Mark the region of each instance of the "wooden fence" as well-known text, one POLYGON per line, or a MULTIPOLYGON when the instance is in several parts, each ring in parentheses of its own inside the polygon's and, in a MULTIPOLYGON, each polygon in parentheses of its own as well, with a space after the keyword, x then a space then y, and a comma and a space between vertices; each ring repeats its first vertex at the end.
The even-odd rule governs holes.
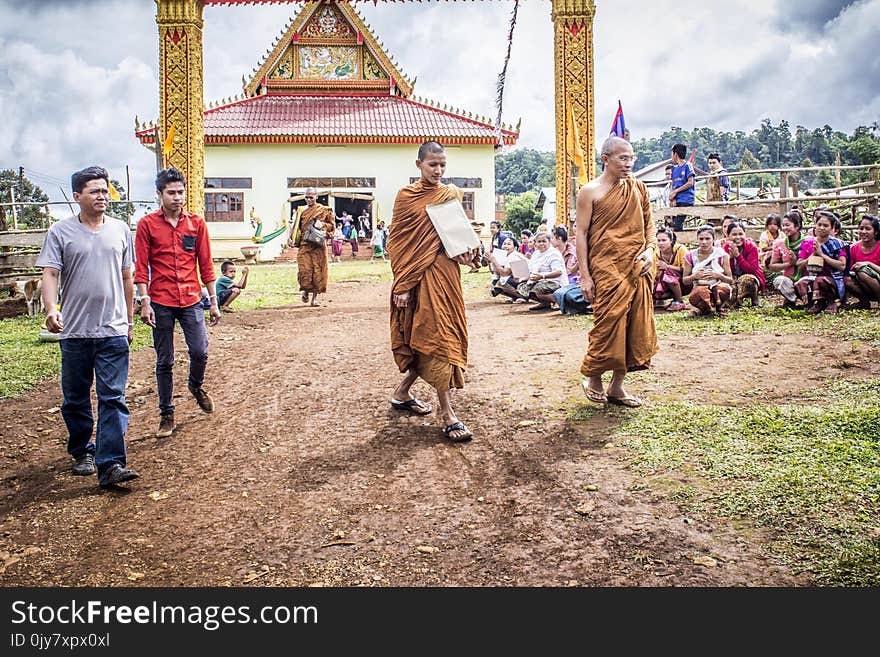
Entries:
MULTIPOLYGON (((691 229, 703 224, 719 225, 724 216, 728 214, 736 216, 747 224, 763 227, 764 222, 769 214, 782 215, 797 206, 808 213, 817 208, 826 208, 835 211, 850 230, 857 224, 857 217, 865 212, 877 215, 880 199, 880 164, 869 165, 779 168, 724 173, 733 182, 742 177, 764 174, 779 175, 779 184, 775 187, 763 187, 763 198, 743 199, 698 203, 691 207, 656 208, 654 212, 655 222, 661 226, 666 218, 685 214, 685 226, 691 229), (798 172, 835 171, 839 175, 840 170, 867 170, 867 180, 849 185, 842 185, 812 193, 801 193, 794 175, 798 172)), ((695 177, 695 183, 718 177, 716 174, 695 177)), ((667 181, 645 183, 650 187, 664 187, 667 181)))
MULTIPOLYGON (((36 267, 36 260, 43 243, 47 228, 36 229, 14 230, 0 231, 0 286, 6 285, 12 281, 40 276, 41 272, 36 267)), ((67 202, 58 202, 36 203, 30 202, 0 203, 0 208, 35 206, 42 208, 51 205, 58 205, 76 207, 67 202)), ((155 201, 124 201, 137 205, 155 204, 155 201)))

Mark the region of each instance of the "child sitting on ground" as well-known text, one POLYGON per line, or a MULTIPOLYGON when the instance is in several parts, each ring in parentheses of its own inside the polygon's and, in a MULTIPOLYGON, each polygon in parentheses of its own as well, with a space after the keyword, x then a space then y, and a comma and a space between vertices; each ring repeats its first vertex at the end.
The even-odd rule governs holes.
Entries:
POLYGON ((233 281, 236 271, 235 264, 231 261, 227 260, 222 263, 221 268, 221 275, 217 280, 215 284, 215 291, 219 308, 223 312, 227 313, 232 312, 230 305, 240 294, 244 290, 246 286, 249 268, 246 266, 242 268, 242 275, 238 282, 233 281))

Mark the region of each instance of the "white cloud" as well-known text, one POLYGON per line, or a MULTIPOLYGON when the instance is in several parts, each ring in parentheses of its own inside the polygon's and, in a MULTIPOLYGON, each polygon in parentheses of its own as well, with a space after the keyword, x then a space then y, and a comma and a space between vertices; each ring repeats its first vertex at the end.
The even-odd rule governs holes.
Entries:
MULTIPOLYGON (((876 57, 876 26, 880 24, 880 0, 731 0, 709 3, 699 0, 613 2, 598 0, 595 28, 595 97, 597 140, 605 135, 621 98, 633 137, 653 136, 672 125, 750 131, 765 117, 813 127, 829 124, 846 132, 880 117, 880 58, 876 57)), ((133 115, 152 120, 158 113, 158 43, 154 3, 125 0, 85 0, 30 3, 0 2, 0 168, 23 166, 63 180, 77 167, 99 161, 121 178, 126 164, 132 165, 134 195, 150 198, 154 158, 133 137, 133 115)), ((481 115, 494 116, 495 83, 505 52, 511 2, 460 2, 388 3, 358 3, 357 7, 409 77, 418 76, 417 93, 481 115)), ((522 119, 521 146, 552 150, 555 145, 553 38, 549 0, 521 0, 505 96, 505 122, 522 119)), ((240 6, 205 9, 205 95, 208 101, 240 93, 242 74, 249 76, 299 5, 240 6)))

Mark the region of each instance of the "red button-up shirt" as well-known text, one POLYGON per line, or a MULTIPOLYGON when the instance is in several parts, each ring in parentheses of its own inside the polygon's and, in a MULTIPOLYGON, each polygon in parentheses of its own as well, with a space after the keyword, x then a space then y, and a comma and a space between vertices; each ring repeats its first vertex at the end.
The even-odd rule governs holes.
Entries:
POLYGON ((210 285, 216 278, 213 268, 209 237, 205 220, 201 217, 183 210, 175 227, 170 224, 161 208, 155 212, 147 215, 137 223, 135 243, 135 273, 134 282, 148 284, 151 300, 159 304, 172 307, 189 307, 201 301, 201 286, 199 282, 199 274, 204 285, 210 290, 210 285))

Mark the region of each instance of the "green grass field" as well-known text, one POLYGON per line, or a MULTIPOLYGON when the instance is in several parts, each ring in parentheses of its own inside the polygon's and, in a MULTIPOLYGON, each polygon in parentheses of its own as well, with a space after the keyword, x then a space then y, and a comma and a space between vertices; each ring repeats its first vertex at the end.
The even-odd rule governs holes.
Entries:
MULTIPOLYGON (((55 376, 60 372, 60 352, 57 343, 45 343, 38 340, 39 327, 44 317, 20 317, 0 320, 0 398, 14 397, 26 392, 42 379, 55 376)), ((286 265, 257 265, 249 267, 249 277, 246 293, 235 302, 234 308, 238 310, 249 310, 282 306, 298 302, 299 298, 296 279, 296 264, 286 265)), ((331 264, 329 275, 332 282, 360 280, 367 281, 391 280, 391 269, 388 263, 361 261, 357 260, 331 264)), ((134 350, 153 345, 150 328, 136 320, 134 350)))
POLYGON ((656 487, 685 507, 746 521, 751 525, 770 530, 774 552, 796 570, 809 573, 821 585, 880 586, 880 421, 880 381, 840 381, 830 384, 821 396, 810 390, 792 398, 788 404, 778 406, 753 403, 729 408, 688 402, 654 405, 626 416, 612 440, 621 441, 631 452, 630 463, 656 487))

